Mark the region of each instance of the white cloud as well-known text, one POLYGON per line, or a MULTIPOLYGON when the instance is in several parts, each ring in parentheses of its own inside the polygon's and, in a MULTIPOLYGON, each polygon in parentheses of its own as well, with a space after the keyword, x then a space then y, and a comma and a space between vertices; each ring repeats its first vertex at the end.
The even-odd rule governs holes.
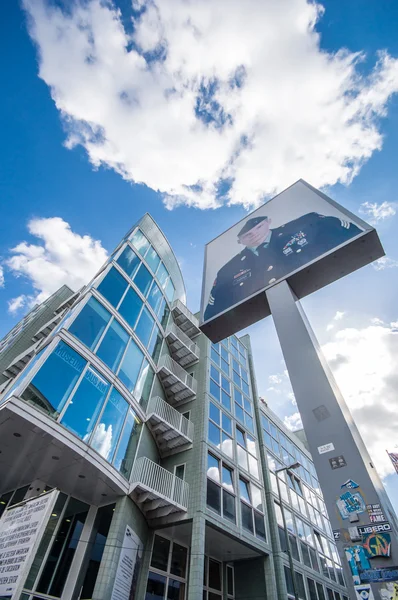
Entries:
POLYGON ((332 322, 327 325, 326 330, 328 332, 334 329, 335 325, 334 323, 335 321, 339 321, 342 320, 346 313, 343 311, 337 311, 334 316, 333 319, 334 322, 332 322))
POLYGON ((59 217, 32 219, 28 224, 28 232, 39 240, 37 244, 30 244, 24 241, 11 250, 12 256, 5 260, 5 264, 16 277, 26 278, 31 284, 33 289, 30 293, 21 295, 9 302, 9 311, 13 314, 22 308, 29 307, 44 300, 64 284, 69 285, 75 291, 86 284, 107 259, 107 252, 102 246, 100 241, 94 239, 87 235, 81 235, 72 231, 69 224, 59 217))
POLYGON ((124 29, 120 11, 110 3, 97 0, 70 4, 65 11, 55 4, 49 6, 46 0, 23 0, 29 19, 31 36, 38 45, 40 65, 39 75, 49 86, 68 133, 67 146, 83 145, 93 165, 111 167, 128 180, 142 183, 163 193, 166 205, 170 208, 180 203, 205 208, 218 206, 219 181, 230 181, 229 203, 252 206, 302 177, 318 187, 351 181, 374 152, 382 147, 378 118, 386 116, 388 100, 398 89, 398 62, 385 52, 379 54, 377 63, 367 76, 361 74, 364 55, 343 50, 333 54, 320 49, 320 36, 315 27, 323 12, 321 5, 303 0, 268 2, 229 0, 190 2, 183 0, 136 0, 135 5, 145 8, 133 21, 133 34, 124 29))
POLYGON ((5 283, 4 273, 4 269, 0 264, 0 287, 4 287, 5 283))
POLYGON ((292 431, 296 431, 303 428, 301 417, 299 412, 296 412, 291 415, 284 418, 284 423, 286 427, 292 431))
POLYGON ((371 318, 371 320, 370 320, 373 325, 384 325, 384 321, 378 317, 373 317, 375 318, 371 318))
POLYGON ((372 267, 376 270, 379 271, 387 269, 392 268, 398 267, 398 260, 393 259, 386 256, 384 256, 377 260, 372 263, 372 267))
POLYGON ((13 315, 14 315, 26 305, 28 300, 28 297, 24 295, 21 295, 8 301, 8 312, 13 315))
POLYGON ((396 433, 398 426, 398 414, 396 407, 398 388, 398 378, 396 366, 396 358, 398 354, 398 331, 384 324, 382 320, 374 319, 372 324, 359 329, 349 328, 338 331, 332 341, 323 346, 323 351, 334 373, 335 377, 379 473, 384 476, 394 471, 385 451, 391 444, 396 442, 396 433))
POLYGON ((270 375, 268 378, 270 384, 276 385, 282 383, 282 379, 279 374, 273 374, 275 375, 270 375))
POLYGON ((370 222, 375 223, 386 219, 395 215, 396 213, 396 205, 397 204, 385 201, 382 204, 367 202, 362 203, 358 211, 370 218, 370 222))
POLYGON ((291 402, 294 406, 297 406, 297 402, 295 396, 293 392, 289 392, 287 395, 287 396, 291 402))
POLYGON ((276 394, 280 395, 282 393, 280 389, 276 388, 273 386, 269 387, 267 389, 268 392, 274 392, 276 394))

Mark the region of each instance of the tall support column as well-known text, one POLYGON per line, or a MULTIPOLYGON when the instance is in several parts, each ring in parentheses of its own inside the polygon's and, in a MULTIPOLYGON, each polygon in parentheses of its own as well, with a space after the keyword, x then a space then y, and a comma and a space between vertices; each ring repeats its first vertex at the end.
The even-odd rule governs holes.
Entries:
MULTIPOLYGON (((375 525, 367 505, 380 505, 380 510, 374 507, 373 514, 380 512, 391 525, 391 557, 366 558, 355 566, 365 568, 367 564, 373 569, 398 565, 398 527, 394 511, 355 424, 299 302, 287 282, 283 281, 265 292, 267 297, 308 442, 333 529, 338 532, 340 539, 336 541, 352 597, 356 598, 353 586, 353 579, 345 554, 345 548, 361 546, 362 538, 353 541, 347 528, 375 525)), ((381 584, 371 584, 376 596, 381 584)))
POLYGON ((193 518, 192 527, 189 578, 187 600, 197 600, 203 598, 203 583, 204 575, 205 553, 205 538, 206 522, 204 516, 198 513, 193 518))

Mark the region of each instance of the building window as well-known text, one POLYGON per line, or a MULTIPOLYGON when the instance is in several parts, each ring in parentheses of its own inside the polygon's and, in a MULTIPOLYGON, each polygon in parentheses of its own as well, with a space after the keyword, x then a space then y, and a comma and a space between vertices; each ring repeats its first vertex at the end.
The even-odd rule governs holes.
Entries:
POLYGON ((232 459, 233 455, 232 421, 232 419, 212 402, 209 402, 209 415, 208 436, 208 440, 220 450, 232 459))
POLYGON ((90 506, 74 498, 70 498, 64 511, 62 520, 59 526, 40 578, 39 582, 35 591, 57 597, 61 597, 62 593, 70 568, 84 525, 90 506))
POLYGON ((99 301, 92 297, 85 305, 69 327, 69 332, 77 338, 91 350, 95 348, 105 329, 108 323, 111 318, 111 314, 107 311, 99 301))
POLYGON ((235 412, 235 417, 243 424, 252 432, 254 431, 253 413, 253 409, 251 401, 246 398, 240 391, 234 388, 235 412))
POLYGON ((236 498, 234 486, 234 473, 232 469, 210 453, 208 453, 207 480, 207 506, 219 514, 224 518, 236 523, 236 498))
MULTIPOLYGON (((203 593, 203 600, 222 600, 224 587, 223 582, 222 563, 210 557, 205 556, 204 582, 203 593)), ((230 588, 228 585, 228 578, 227 581, 227 590, 228 598, 234 598, 233 592, 230 594, 230 588)), ((232 570, 232 574, 227 572, 227 578, 233 576, 233 568, 232 570)), ((232 580, 232 590, 234 586, 232 580)))
POLYGON ((307 583, 309 592, 310 600, 318 600, 316 588, 314 580, 307 578, 307 583))
POLYGON ((188 556, 188 548, 174 541, 168 539, 156 534, 154 538, 150 567, 147 584, 145 600, 161 599, 166 598, 172 600, 184 600, 185 596, 186 580, 188 556))
POLYGON ((259 479, 259 475, 257 455, 256 443, 254 438, 236 425, 237 458, 239 466, 247 471, 256 478, 259 479))
POLYGON ((239 484, 241 511, 241 515, 242 527, 251 533, 261 539, 266 540, 266 536, 264 520, 264 512, 262 498, 261 489, 256 486, 252 483, 240 476, 239 479, 239 484))
POLYGON ((184 463, 185 464, 176 465, 174 468, 174 475, 180 479, 183 480, 185 479, 185 470, 186 464, 184 463))
POLYGON ((117 262, 128 276, 131 280, 135 274, 140 264, 141 260, 128 244, 125 248, 117 260, 117 262))
POLYGON ((116 308, 118 305, 128 286, 128 282, 118 270, 114 267, 112 267, 98 286, 98 290, 102 295, 110 304, 116 308))

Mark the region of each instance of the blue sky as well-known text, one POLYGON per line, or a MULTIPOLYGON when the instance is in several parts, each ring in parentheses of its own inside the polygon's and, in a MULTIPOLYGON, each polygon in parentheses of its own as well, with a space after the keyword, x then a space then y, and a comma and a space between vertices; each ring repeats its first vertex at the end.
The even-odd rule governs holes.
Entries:
MULTIPOLYGON (((7 3, 0 22, 2 65, 0 180, 2 204, 0 255, 5 281, 0 291, 2 337, 37 298, 42 299, 59 283, 82 284, 124 233, 146 211, 150 212, 167 236, 179 260, 186 281, 189 307, 195 312, 199 307, 204 244, 268 198, 302 176, 352 211, 376 224, 389 260, 378 267, 369 266, 304 300, 303 304, 381 474, 391 473, 384 449, 396 445, 398 380, 396 376, 398 312, 397 168, 398 138, 398 6, 390 1, 323 2, 323 8, 298 0, 261 3, 250 0, 250 9, 241 14, 242 2, 199 3, 200 10, 178 0, 161 3, 136 2, 134 12, 127 0, 120 3, 121 14, 91 1, 65 14, 38 0, 26 0, 25 4, 7 3)), ((270 318, 250 328, 256 357, 259 390, 279 416, 297 425, 296 411, 272 322, 270 318)), ((398 477, 390 474, 385 481, 394 498, 398 498, 398 477)))

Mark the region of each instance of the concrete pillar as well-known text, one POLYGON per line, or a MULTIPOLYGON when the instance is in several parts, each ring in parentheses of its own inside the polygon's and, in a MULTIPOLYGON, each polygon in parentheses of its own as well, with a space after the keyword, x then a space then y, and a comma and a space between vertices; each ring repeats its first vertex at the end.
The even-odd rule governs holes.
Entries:
POLYGON ((205 538, 206 522, 203 515, 198 513, 193 517, 192 528, 191 543, 189 576, 187 600, 201 600, 203 596, 203 585, 205 554, 205 538))
MULTIPOLYGON (((367 505, 380 505, 385 519, 391 526, 391 557, 376 557, 371 559, 371 568, 396 565, 398 554, 398 534, 395 514, 361 437, 300 304, 285 280, 265 292, 267 297, 308 442, 332 526, 340 538, 337 544, 351 597, 355 598, 354 583, 343 549, 361 543, 361 538, 357 541, 351 541, 349 528, 371 525, 367 505)), ((378 597, 379 584, 372 585, 374 595, 378 597)))

